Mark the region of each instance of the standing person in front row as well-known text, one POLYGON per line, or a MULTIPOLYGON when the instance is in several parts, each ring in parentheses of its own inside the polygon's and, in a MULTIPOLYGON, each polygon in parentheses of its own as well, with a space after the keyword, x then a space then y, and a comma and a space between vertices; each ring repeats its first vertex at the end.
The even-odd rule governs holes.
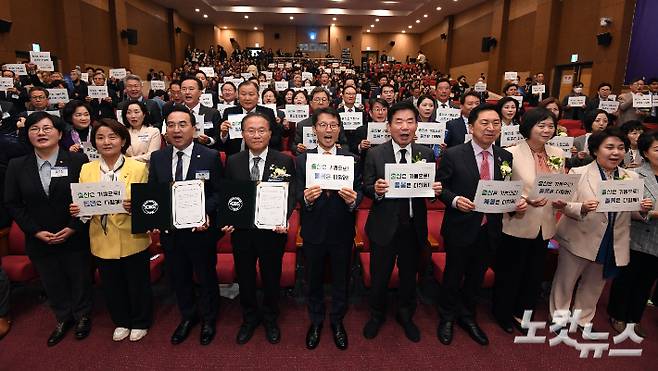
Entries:
POLYGON ((64 130, 64 121, 45 112, 36 112, 28 116, 25 124, 26 142, 33 148, 33 152, 11 160, 6 173, 4 203, 9 213, 25 234, 26 252, 36 268, 57 321, 57 326, 48 339, 47 346, 53 346, 60 342, 71 327, 75 326, 75 337, 80 340, 88 336, 91 330, 92 291, 88 228, 67 212, 71 201, 70 183, 77 182, 82 165, 88 161, 86 155, 61 149, 58 145, 64 130))
MULTIPOLYGON (((249 229, 235 229, 231 226, 222 227, 223 232, 230 233, 240 294, 240 302, 243 314, 243 321, 236 338, 237 344, 244 344, 249 341, 258 325, 263 322, 267 340, 272 344, 280 343, 281 333, 277 323, 279 312, 278 305, 283 254, 287 236, 287 225, 270 230, 258 229, 254 226, 249 229), (257 297, 257 275, 256 264, 259 264, 264 290, 264 299, 262 309, 259 309, 257 297)), ((295 206, 293 185, 295 172, 294 164, 291 158, 274 149, 269 147, 272 131, 270 115, 259 112, 251 112, 244 117, 241 123, 243 138, 247 150, 239 152, 229 157, 226 168, 226 178, 245 181, 289 182, 287 215, 289 218, 295 206)))
POLYGON ((360 192, 361 181, 355 156, 354 181, 351 188, 343 188, 339 191, 323 190, 317 185, 306 188, 306 173, 307 153, 354 157, 347 149, 336 147, 341 127, 340 114, 332 108, 322 108, 315 111, 312 116, 313 130, 318 139, 318 147, 304 152, 297 157, 297 198, 301 205, 301 236, 304 242, 303 250, 308 282, 308 311, 311 322, 306 339, 306 348, 315 349, 319 343, 326 311, 324 295, 325 260, 328 256, 330 261, 332 284, 332 307, 330 313, 331 328, 335 344, 338 349, 345 350, 348 346, 348 338, 343 323, 343 319, 347 310, 347 293, 353 243, 355 232, 354 226, 355 220, 354 212, 362 196, 360 192))
MULTIPOLYGON (((629 141, 617 127, 610 127, 589 137, 588 148, 595 160, 588 165, 571 169, 569 173, 582 174, 572 201, 567 203, 560 220, 555 238, 560 244, 558 263, 552 285, 549 304, 551 316, 568 312, 571 308, 582 311, 577 324, 582 328, 595 317, 596 305, 607 280, 616 276, 620 267, 628 265, 629 259, 629 249, 631 212, 595 212, 598 206, 597 193, 602 181, 618 179, 637 179, 638 175, 634 172, 621 168, 629 141)), ((644 215, 651 209, 653 204, 651 199, 642 199, 641 204, 644 215)))
POLYGON ((521 321, 525 310, 534 310, 541 288, 548 242, 555 234, 557 221, 555 213, 567 204, 563 201, 548 202, 546 198, 531 198, 537 175, 564 173, 564 153, 560 148, 546 144, 556 134, 557 118, 545 108, 539 107, 525 112, 519 132, 527 139, 507 149, 513 156, 511 180, 521 180, 523 184, 523 194, 529 206, 524 214, 503 214, 503 231, 501 242, 496 251, 495 266, 495 283, 493 297, 493 314, 499 326, 507 333, 512 333, 514 327, 523 332, 521 321))
MULTIPOLYGON (((90 221, 89 234, 92 255, 95 256, 107 305, 112 319, 116 327, 113 334, 113 341, 120 341, 129 336, 131 341, 139 341, 145 336, 152 323, 152 315, 153 307, 150 280, 150 256, 148 250, 150 239, 147 234, 131 234, 131 216, 127 214, 112 214, 108 215, 93 216, 90 221)), ((126 127, 113 119, 102 119, 92 129, 90 136, 92 145, 99 153, 100 159, 83 165, 79 179, 80 183, 99 182, 123 182, 126 186, 126 195, 130 195, 131 183, 146 183, 148 174, 146 164, 124 156, 131 144, 130 133, 126 127)), ((79 205, 71 204, 70 211, 72 216, 77 216, 81 210, 79 205)), ((129 198, 123 205, 126 211, 130 214, 131 206, 129 198)))
MULTIPOLYGON (((416 281, 420 257, 428 247, 427 236, 427 210, 424 198, 390 199, 386 197, 389 185, 385 177, 385 163, 411 164, 416 161, 434 163, 434 154, 428 147, 412 143, 416 132, 418 111, 410 102, 400 102, 392 105, 388 112, 388 129, 391 135, 391 140, 368 151, 364 171, 364 194, 372 198, 373 203, 366 225, 366 233, 372 244, 372 257, 371 268, 372 284, 369 301, 371 316, 363 330, 364 337, 371 339, 375 338, 386 318, 387 294, 390 277, 397 261, 400 282, 398 291, 399 303, 396 319, 403 328, 407 338, 414 342, 420 341, 420 331, 412 320, 416 307, 416 281)), ((442 191, 441 182, 433 182, 432 187, 437 197, 442 191)))
POLYGON ((216 241, 220 237, 216 228, 208 229, 213 223, 218 204, 219 180, 223 173, 223 169, 218 152, 193 142, 195 127, 195 118, 189 109, 181 105, 174 105, 165 120, 168 140, 172 145, 152 153, 150 162, 148 183, 157 184, 169 184, 173 181, 194 180, 204 180, 206 223, 202 226, 189 229, 171 229, 160 231, 160 240, 167 256, 168 273, 174 289, 182 319, 171 337, 171 343, 175 345, 183 342, 199 319, 195 297, 194 276, 198 280, 200 287, 199 303, 202 325, 200 336, 200 343, 205 346, 211 343, 215 335, 216 318, 219 305, 219 291, 216 270, 216 241))
MULTIPOLYGON (((495 105, 485 104, 476 107, 471 111, 468 120, 469 130, 474 138, 470 141, 450 148, 445 152, 438 170, 438 178, 445 188, 440 198, 446 206, 446 210, 441 232, 445 241, 446 261, 442 293, 439 300, 440 321, 436 332, 441 343, 447 345, 451 343, 453 336, 453 327, 455 320, 479 345, 488 345, 488 339, 475 320, 477 297, 481 287, 491 254, 496 248, 502 232, 502 214, 485 214, 475 211, 474 199, 479 180, 504 180, 509 174, 503 174, 512 168, 512 154, 493 144, 501 131, 501 119, 495 105)), ((516 212, 523 213, 528 206, 522 198, 517 204, 516 212)))

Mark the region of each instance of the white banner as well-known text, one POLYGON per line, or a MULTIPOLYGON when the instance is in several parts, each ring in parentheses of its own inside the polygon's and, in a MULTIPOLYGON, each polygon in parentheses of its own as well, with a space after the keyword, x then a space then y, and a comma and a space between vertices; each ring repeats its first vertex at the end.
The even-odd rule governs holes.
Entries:
POLYGON ((516 201, 522 197, 523 181, 479 180, 474 202, 475 206, 475 211, 486 213, 500 213, 511 212, 516 209, 516 201))
POLYGON ((217 109, 219 112, 221 117, 223 117, 224 111, 225 109, 230 107, 234 107, 235 105, 226 104, 220 103, 217 104, 217 109))
POLYGON ((23 76, 27 75, 27 71, 25 65, 23 64, 5 64, 4 66, 3 64, 3 69, 9 70, 14 72, 16 75, 23 76))
POLYGON ((339 113, 342 125, 345 130, 355 130, 359 127, 363 125, 363 112, 341 112, 339 113))
POLYGON ((477 92, 485 92, 487 89, 487 84, 482 82, 477 82, 474 86, 474 91, 477 92))
POLYGON ((30 62, 39 65, 40 62, 47 62, 52 61, 51 58, 50 52, 39 52, 31 51, 29 52, 30 58, 30 62))
POLYGON ((649 94, 634 94, 632 95, 633 99, 633 107, 636 108, 651 108, 652 106, 652 96, 649 94))
POLYGON ((288 121, 297 123, 309 117, 309 105, 301 105, 285 104, 285 114, 288 121))
POLYGON ((284 91, 288 89, 289 84, 288 81, 275 81, 275 90, 278 92, 284 91))
POLYGON ((45 61, 41 62, 35 62, 35 64, 37 67, 39 71, 49 71, 51 72, 55 70, 54 67, 53 61, 45 61))
POLYGON ((229 129, 229 137, 232 139, 242 138, 242 132, 241 125, 242 119, 247 115, 245 114, 238 114, 234 115, 230 115, 227 117, 229 122, 232 125, 229 129))
POLYGON ((0 77, 0 91, 6 91, 9 89, 14 87, 14 79, 10 77, 0 77))
POLYGON ((250 78, 254 77, 252 73, 246 72, 248 73, 242 73, 240 74, 243 79, 245 79, 245 81, 250 79, 250 78))
POLYGON ((100 160, 100 155, 96 149, 94 148, 90 142, 84 142, 80 144, 83 150, 83 151, 90 161, 100 160))
POLYGON ((303 133, 302 134, 302 144, 308 149, 312 149, 317 148, 318 144, 317 143, 317 137, 315 133, 313 131, 313 127, 307 126, 306 126, 302 128, 303 133))
POLYGON ((102 86, 89 85, 88 88, 88 96, 93 99, 101 99, 109 96, 108 89, 108 87, 104 85, 102 86))
POLYGON ((521 134, 519 130, 520 125, 504 125, 501 127, 500 142, 501 147, 507 147, 515 145, 525 139, 521 134))
POLYGON ((571 158, 571 149, 573 146, 574 141, 574 137, 562 136, 554 136, 547 144, 557 147, 561 148, 563 150, 565 158, 571 158))
POLYGON ((508 71, 504 73, 504 80, 511 81, 516 80, 518 77, 518 72, 514 71, 508 71))
POLYGON ((445 139, 446 125, 445 123, 431 122, 418 122, 416 133, 417 139, 414 143, 421 144, 426 144, 430 145, 437 144, 444 144, 445 139))
POLYGON ((319 185, 324 190, 339 190, 342 188, 352 189, 354 180, 354 165, 355 161, 352 156, 332 155, 315 154, 307 153, 306 170, 306 187, 308 188, 314 185, 319 185))
POLYGON ((81 72, 80 75, 80 80, 85 81, 83 82, 88 82, 89 78, 89 74, 85 72, 81 72))
POLYGON ((154 91, 157 90, 166 90, 165 87, 165 83, 164 81, 156 80, 151 80, 150 83, 150 89, 154 91))
POLYGON ((273 78, 273 73, 270 71, 262 71, 262 72, 265 76, 267 81, 271 81, 273 78))
POLYGON ((545 85, 541 84, 542 85, 532 85, 532 86, 531 90, 532 94, 544 94, 545 92, 545 85))
POLYGON ((119 68, 117 69, 111 69, 109 70, 109 74, 111 78, 119 79, 119 80, 123 79, 127 76, 127 72, 125 68, 119 68))
POLYGON ((201 104, 207 107, 213 107, 213 103, 212 94, 210 93, 205 93, 201 94, 200 100, 199 100, 201 104))
POLYGON ((126 195, 125 183, 119 182, 76 183, 70 183, 71 189, 72 203, 80 207, 80 212, 77 216, 89 216, 109 214, 127 213, 123 206, 123 201, 126 195))
POLYGON ((302 80, 308 80, 312 82, 314 79, 313 74, 310 72, 302 72, 301 77, 302 75, 302 80))
POLYGON ((603 110, 610 114, 611 114, 615 113, 618 109, 620 102, 618 101, 600 101, 599 106, 598 108, 603 110))
POLYGON ((584 96, 570 96, 572 97, 568 97, 568 106, 573 107, 581 107, 585 105, 586 103, 586 97, 584 96))
POLYGON ((389 184, 388 191, 385 196, 387 198, 405 198, 434 197, 435 195, 431 185, 434 183, 436 167, 434 163, 416 162, 418 163, 394 164, 389 163, 385 164, 385 178, 389 184))
POLYGON ((461 115, 461 110, 456 108, 441 108, 441 107, 436 109, 436 122, 445 123, 446 123, 451 120, 459 118, 461 115))
POLYGON ((213 67, 199 67, 199 71, 203 71, 207 78, 215 77, 215 72, 213 67))
POLYGON ((62 103, 67 103, 69 100, 68 90, 64 88, 55 88, 46 90, 49 92, 49 101, 51 104, 62 103))
POLYGON ((641 201, 644 197, 644 179, 626 179, 624 180, 610 180, 600 182, 597 197, 599 203, 596 212, 612 212, 635 211, 641 210, 641 201))
POLYGON ((561 200, 566 202, 571 201, 576 189, 581 176, 581 174, 538 174, 535 179, 535 183, 532 191, 528 198, 531 199, 538 199, 545 198, 548 200, 561 200))
POLYGON ((368 125, 367 139, 370 143, 372 145, 382 144, 391 139, 390 133, 387 130, 387 122, 369 122, 368 125))

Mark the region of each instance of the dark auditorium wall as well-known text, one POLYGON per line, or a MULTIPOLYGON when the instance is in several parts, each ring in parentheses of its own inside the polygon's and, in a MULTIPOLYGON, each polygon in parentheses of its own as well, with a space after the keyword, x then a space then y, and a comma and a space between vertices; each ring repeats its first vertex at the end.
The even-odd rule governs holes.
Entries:
POLYGON ((111 24, 112 20, 108 9, 103 9, 81 1, 81 14, 86 15, 81 19, 83 32, 82 31, 83 43, 81 46, 85 49, 85 65, 107 66, 108 62, 113 60, 113 51, 103 43, 98 40, 111 40, 112 27, 111 24))

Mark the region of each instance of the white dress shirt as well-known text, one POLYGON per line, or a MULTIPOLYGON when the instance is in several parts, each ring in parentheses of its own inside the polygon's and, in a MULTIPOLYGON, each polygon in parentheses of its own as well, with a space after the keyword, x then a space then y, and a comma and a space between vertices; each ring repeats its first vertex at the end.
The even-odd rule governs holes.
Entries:
MULTIPOLYGON (((186 178, 188 172, 193 150, 194 142, 192 142, 189 146, 182 150, 183 154, 182 158, 183 164, 183 179, 187 179, 186 178)), ((178 155, 176 154, 180 151, 177 148, 173 147, 172 160, 172 179, 175 180, 176 172, 176 168, 178 160, 178 155)))
MULTIPOLYGON (((482 162, 483 161, 482 152, 489 152, 488 158, 489 164, 489 178, 494 181, 494 165, 495 161, 494 158, 493 147, 489 145, 489 148, 485 149, 481 148, 475 141, 471 141, 474 152, 474 154, 476 161, 478 173, 479 174, 482 162)), ((456 206, 458 198, 463 196, 457 196, 452 200, 451 204, 453 208, 458 208, 456 206)))

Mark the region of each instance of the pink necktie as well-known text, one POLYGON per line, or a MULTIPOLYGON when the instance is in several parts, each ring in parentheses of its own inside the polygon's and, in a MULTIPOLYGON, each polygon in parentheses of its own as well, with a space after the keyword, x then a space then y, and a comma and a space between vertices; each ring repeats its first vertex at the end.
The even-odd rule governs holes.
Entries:
MULTIPOLYGON (((489 154, 486 150, 481 152, 482 156, 482 160, 480 168, 480 179, 483 180, 489 180, 491 179, 489 169, 489 159, 488 161, 489 154)), ((487 224, 487 218, 485 213, 482 220, 481 225, 483 225, 487 224)))

